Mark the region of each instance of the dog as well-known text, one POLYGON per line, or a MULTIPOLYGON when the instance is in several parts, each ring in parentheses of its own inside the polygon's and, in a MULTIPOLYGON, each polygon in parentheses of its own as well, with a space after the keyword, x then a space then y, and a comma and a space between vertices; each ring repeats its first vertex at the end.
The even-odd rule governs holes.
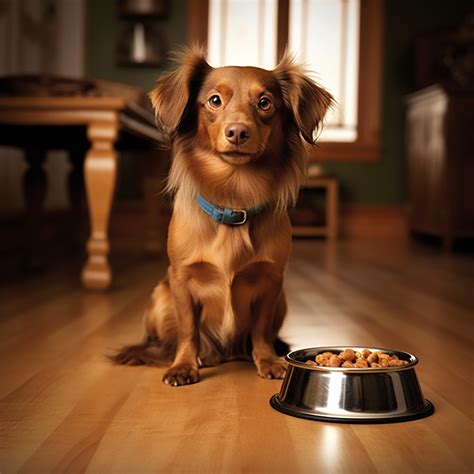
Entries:
POLYGON ((306 143, 313 144, 313 134, 321 127, 324 116, 333 103, 331 94, 308 77, 290 55, 286 54, 273 71, 252 67, 212 67, 207 63, 203 49, 193 48, 180 53, 177 67, 159 78, 149 95, 155 112, 157 127, 169 136, 172 144, 172 160, 166 188, 174 197, 167 244, 169 263, 167 274, 156 286, 144 315, 145 340, 140 344, 125 347, 112 357, 116 363, 132 365, 170 365, 162 380, 170 386, 180 386, 200 381, 199 369, 233 360, 253 360, 259 376, 266 378, 284 378, 287 364, 281 357, 289 348, 278 336, 287 308, 283 287, 283 278, 291 243, 291 229, 287 209, 295 203, 305 168, 306 143))

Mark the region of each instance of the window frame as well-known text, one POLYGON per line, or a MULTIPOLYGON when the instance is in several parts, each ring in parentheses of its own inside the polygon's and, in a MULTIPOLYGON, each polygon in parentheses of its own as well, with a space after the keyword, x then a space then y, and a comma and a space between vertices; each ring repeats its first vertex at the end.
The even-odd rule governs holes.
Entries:
MULTIPOLYGON (((357 139, 353 142, 340 142, 318 141, 318 147, 310 151, 310 159, 320 161, 376 161, 380 158, 381 146, 381 109, 382 75, 384 8, 384 0, 360 0, 359 67, 357 139)), ((207 44, 209 4, 209 0, 189 0, 188 5, 187 36, 188 44, 207 44)), ((280 59, 287 45, 289 30, 289 0, 278 0, 277 35, 277 54, 280 59)))

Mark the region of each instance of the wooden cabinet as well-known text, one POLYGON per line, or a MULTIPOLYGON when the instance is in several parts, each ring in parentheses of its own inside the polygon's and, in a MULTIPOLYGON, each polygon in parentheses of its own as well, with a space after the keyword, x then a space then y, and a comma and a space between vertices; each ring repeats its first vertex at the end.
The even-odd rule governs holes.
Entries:
POLYGON ((441 237, 446 248, 451 248, 454 240, 458 238, 474 237, 474 95, 449 91, 440 86, 436 85, 419 91, 407 97, 406 136, 406 147, 408 163, 408 179, 410 210, 410 223, 412 231, 429 234, 441 237))

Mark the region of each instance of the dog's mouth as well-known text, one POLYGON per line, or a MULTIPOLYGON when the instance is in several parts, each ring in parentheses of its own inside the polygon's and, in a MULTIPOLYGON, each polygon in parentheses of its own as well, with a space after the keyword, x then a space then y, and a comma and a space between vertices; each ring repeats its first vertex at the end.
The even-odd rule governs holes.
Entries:
POLYGON ((246 164, 255 159, 261 154, 257 153, 253 153, 238 151, 226 151, 224 152, 217 152, 218 156, 225 161, 231 164, 237 165, 241 165, 246 164))

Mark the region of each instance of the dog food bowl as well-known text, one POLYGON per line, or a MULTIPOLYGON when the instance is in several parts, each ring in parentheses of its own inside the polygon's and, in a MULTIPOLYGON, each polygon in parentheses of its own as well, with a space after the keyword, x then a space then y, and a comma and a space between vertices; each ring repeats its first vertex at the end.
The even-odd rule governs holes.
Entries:
MULTIPOLYGON (((302 418, 323 421, 354 423, 377 423, 398 422, 419 419, 430 415, 435 411, 432 403, 424 398, 415 371, 418 359, 410 353, 388 349, 368 348, 372 352, 380 351, 392 355, 397 355, 400 360, 404 360, 409 363, 402 366, 382 368, 361 368, 323 367, 304 364, 308 360, 314 360, 317 355, 326 351, 338 354, 348 347, 317 347, 293 351, 287 355, 288 369, 279 393, 274 395, 270 401, 272 407, 283 413, 302 418)), ((355 351, 361 352, 363 347, 350 347, 355 351)))

